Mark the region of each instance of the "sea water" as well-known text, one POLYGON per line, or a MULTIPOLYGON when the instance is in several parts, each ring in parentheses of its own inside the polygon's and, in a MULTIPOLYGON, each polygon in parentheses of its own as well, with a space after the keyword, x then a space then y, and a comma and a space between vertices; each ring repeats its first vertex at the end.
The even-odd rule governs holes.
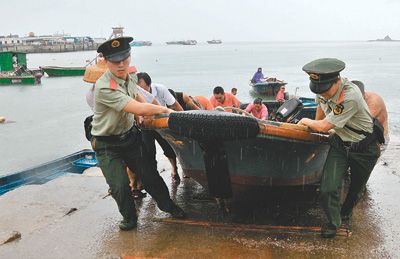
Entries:
MULTIPOLYGON (((308 86, 309 82, 308 77, 301 69, 303 65, 314 59, 326 57, 333 57, 343 60, 346 64, 346 69, 342 72, 342 76, 363 81, 367 91, 374 91, 382 96, 388 109, 391 138, 400 135, 400 103, 398 99, 400 95, 400 42, 250 42, 232 43, 225 43, 217 45, 200 44, 193 46, 155 44, 150 47, 133 47, 132 52, 132 63, 140 71, 149 73, 153 80, 177 91, 182 91, 192 95, 202 95, 210 97, 215 86, 222 86, 228 92, 233 86, 238 89, 238 99, 243 102, 252 101, 249 84, 250 79, 258 67, 262 67, 265 76, 278 78, 287 82, 286 91, 299 96, 314 97, 308 86)), ((85 100, 85 95, 91 86, 79 77, 42 78, 42 84, 33 86, 0 86, 0 116, 6 117, 10 123, 0 124, 0 175, 31 167, 75 152, 91 146, 84 136, 83 120, 92 113, 85 100)), ((95 51, 42 54, 27 54, 28 67, 33 68, 50 65, 63 66, 84 66, 97 55, 95 51)))

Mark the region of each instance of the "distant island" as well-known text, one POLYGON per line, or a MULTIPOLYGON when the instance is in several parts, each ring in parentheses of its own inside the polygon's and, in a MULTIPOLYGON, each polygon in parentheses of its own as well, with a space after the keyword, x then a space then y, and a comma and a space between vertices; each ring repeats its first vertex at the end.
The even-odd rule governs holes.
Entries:
POLYGON ((386 35, 383 39, 369 40, 369 42, 381 41, 386 42, 391 42, 400 41, 400 40, 396 40, 390 39, 392 38, 388 35, 386 35))

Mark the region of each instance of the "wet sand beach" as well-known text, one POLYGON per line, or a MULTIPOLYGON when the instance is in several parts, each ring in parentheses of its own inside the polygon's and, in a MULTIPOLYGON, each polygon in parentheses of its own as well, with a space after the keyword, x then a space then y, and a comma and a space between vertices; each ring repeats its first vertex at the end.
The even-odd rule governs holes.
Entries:
POLYGON ((111 197, 106 197, 108 188, 102 176, 68 175, 42 185, 24 186, 0 197, 1 223, 0 239, 5 240, 15 231, 21 232, 21 238, 6 244, 0 245, 0 258, 117 258, 124 255, 157 258, 300 258, 308 257, 326 258, 396 258, 400 256, 398 252, 398 239, 400 232, 399 209, 395 195, 398 191, 400 176, 396 162, 391 162, 400 154, 400 142, 393 140, 375 168, 368 184, 366 194, 354 211, 351 237, 339 236, 333 239, 321 239, 318 232, 309 231, 267 230, 256 231, 238 227, 244 225, 318 226, 323 220, 323 216, 316 200, 309 195, 309 190, 288 192, 277 202, 260 202, 234 203, 231 215, 223 217, 215 201, 208 197, 208 191, 191 179, 185 177, 179 185, 171 182, 169 164, 164 157, 159 156, 159 168, 167 184, 173 199, 188 212, 189 220, 222 223, 234 226, 227 229, 216 226, 205 226, 169 223, 162 221, 170 216, 158 210, 149 196, 138 202, 139 222, 137 230, 120 232, 117 225, 121 218, 111 197))

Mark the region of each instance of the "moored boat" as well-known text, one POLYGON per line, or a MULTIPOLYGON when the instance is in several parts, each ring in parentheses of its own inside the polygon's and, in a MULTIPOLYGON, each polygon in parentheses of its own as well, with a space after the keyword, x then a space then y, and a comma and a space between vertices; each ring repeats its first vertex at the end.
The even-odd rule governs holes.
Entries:
POLYGON ((253 91, 259 94, 269 96, 275 96, 279 90, 281 86, 286 85, 287 83, 281 80, 279 80, 275 78, 269 78, 264 82, 252 83, 251 81, 250 85, 253 91))
POLYGON ((183 41, 171 41, 165 43, 168 45, 196 45, 197 43, 197 41, 195 40, 187 40, 183 41))
POLYGON ((41 83, 41 78, 43 74, 40 70, 32 70, 27 68, 26 53, 20 52, 16 52, 9 51, 5 52, 0 52, 0 85, 11 85, 15 84, 24 85, 32 85, 41 83))
POLYGON ((17 172, 10 173, 4 176, 0 176, 0 195, 26 184, 41 184, 54 179, 64 174, 71 173, 81 174, 86 169, 97 165, 97 161, 93 150, 85 149, 78 152, 41 165, 17 172))
MULTIPOLYGON (((146 125, 158 131, 170 144, 175 151, 182 167, 183 172, 208 188, 212 196, 223 198, 243 198, 248 194, 267 187, 278 186, 293 186, 310 185, 319 183, 329 147, 327 136, 310 132, 307 128, 291 123, 271 121, 260 121, 252 118, 226 112, 208 111, 186 111, 146 120, 146 125)), ((297 116, 306 116, 300 112, 297 116)))
POLYGON ((209 44, 220 44, 223 42, 220 40, 214 40, 216 39, 208 41, 206 42, 209 44))
POLYGON ((42 66, 41 69, 50 77, 70 76, 80 76, 84 75, 85 71, 85 67, 69 67, 49 66, 42 66))
POLYGON ((134 47, 147 46, 152 46, 152 42, 150 41, 132 41, 129 45, 134 47))

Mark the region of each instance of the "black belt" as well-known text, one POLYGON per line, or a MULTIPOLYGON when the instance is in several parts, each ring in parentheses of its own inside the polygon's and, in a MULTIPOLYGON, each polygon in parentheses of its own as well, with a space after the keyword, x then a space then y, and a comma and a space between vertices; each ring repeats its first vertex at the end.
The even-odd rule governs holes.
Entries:
POLYGON ((130 134, 136 133, 139 131, 137 127, 135 126, 134 126, 126 132, 122 134, 118 135, 104 136, 93 136, 97 139, 101 141, 112 142, 114 142, 123 141, 127 139, 132 135, 130 134))

